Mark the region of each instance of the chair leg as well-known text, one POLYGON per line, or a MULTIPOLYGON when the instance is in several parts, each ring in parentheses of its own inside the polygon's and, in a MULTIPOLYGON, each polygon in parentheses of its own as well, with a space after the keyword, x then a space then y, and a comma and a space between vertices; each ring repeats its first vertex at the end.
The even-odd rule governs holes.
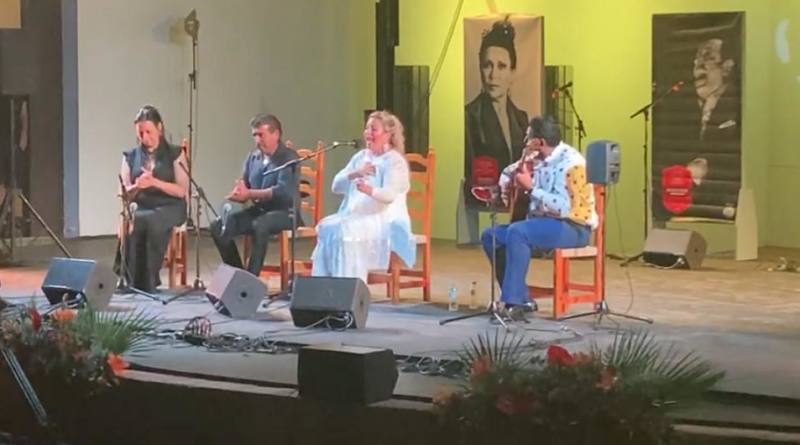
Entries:
POLYGON ((393 304, 398 304, 400 299, 400 261, 398 257, 393 253, 390 260, 390 278, 389 282, 390 290, 390 297, 393 304))
POLYGON ((168 287, 171 289, 175 287, 175 269, 176 265, 175 250, 175 240, 174 235, 172 235, 168 244, 167 251, 167 258, 168 280, 168 287))
POLYGON ((431 251, 431 247, 430 242, 426 242, 424 246, 423 263, 423 300, 427 302, 431 301, 431 257, 430 259, 431 251))
POLYGON ((188 267, 187 246, 187 235, 185 232, 180 235, 180 275, 180 284, 183 286, 187 286, 188 267))
POLYGON ((559 319, 566 310, 566 305, 564 300, 565 296, 565 284, 567 279, 566 274, 566 261, 562 256, 560 251, 556 249, 554 260, 554 279, 553 302, 553 315, 554 319, 559 319))

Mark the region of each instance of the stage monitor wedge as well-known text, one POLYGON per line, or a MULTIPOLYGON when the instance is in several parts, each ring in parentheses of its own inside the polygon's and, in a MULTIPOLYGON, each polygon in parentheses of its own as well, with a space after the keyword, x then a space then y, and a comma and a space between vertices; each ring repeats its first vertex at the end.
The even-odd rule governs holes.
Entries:
POLYGON ((699 269, 705 256, 707 247, 705 239, 697 232, 688 230, 654 229, 649 232, 644 249, 643 258, 646 263, 668 268, 678 268, 699 269))
POLYGON ((260 279, 247 271, 224 264, 221 264, 216 270, 206 291, 206 296, 217 311, 224 315, 239 319, 254 318, 259 306, 266 296, 267 292, 267 287, 260 279))
MULTIPOLYGON (((328 317, 333 317, 339 319, 352 318, 349 328, 363 329, 366 324, 370 301, 370 292, 363 280, 356 278, 318 277, 304 277, 300 276, 295 279, 290 309, 295 326, 304 327, 320 324, 322 328, 327 325, 322 320, 328 317)), ((338 327, 338 322, 332 327, 338 327)))
POLYGON ((108 305, 115 289, 116 277, 111 268, 100 264, 93 260, 89 259, 54 257, 51 261, 42 285, 42 290, 52 306, 64 302, 72 302, 83 296, 89 306, 97 310, 105 310, 108 305))
POLYGON ((391 399, 398 377, 398 372, 395 358, 392 350, 340 345, 310 345, 300 349, 298 358, 297 377, 299 392, 302 398, 341 403, 368 404, 391 399))

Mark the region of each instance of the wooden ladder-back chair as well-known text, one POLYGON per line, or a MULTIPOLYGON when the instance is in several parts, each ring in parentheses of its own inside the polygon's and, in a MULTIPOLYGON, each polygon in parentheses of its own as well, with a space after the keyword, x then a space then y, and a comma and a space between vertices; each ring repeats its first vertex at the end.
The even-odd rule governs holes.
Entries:
POLYGON ((410 153, 405 156, 409 164, 411 188, 407 195, 408 210, 412 225, 417 246, 422 246, 422 269, 407 268, 396 254, 392 253, 388 271, 373 271, 368 274, 368 284, 375 284, 387 283, 387 295, 394 303, 398 303, 401 289, 422 287, 423 291, 423 301, 430 301, 431 277, 431 227, 435 174, 435 152, 433 148, 429 148, 427 156, 416 153, 410 153))
MULTIPOLYGON (((299 170, 300 213, 310 215, 311 221, 303 221, 303 225, 296 228, 296 240, 305 238, 316 239, 316 226, 322 217, 323 205, 322 199, 324 192, 324 171, 325 153, 321 150, 325 148, 323 141, 318 141, 316 149, 317 157, 304 162, 299 170)), ((279 245, 280 249, 280 263, 283 270, 281 277, 281 289, 286 291, 292 269, 291 260, 291 230, 286 230, 280 233, 279 245)), ((301 260, 294 258, 294 274, 307 276, 311 274, 312 263, 309 258, 301 260)), ((307 156, 313 154, 314 150, 301 148, 297 150, 299 156, 307 156)))
MULTIPOLYGON (((299 168, 298 173, 300 200, 299 209, 301 216, 304 212, 311 216, 311 221, 302 221, 304 225, 298 225, 296 232, 298 238, 312 238, 316 237, 315 227, 321 218, 322 212, 322 198, 324 191, 324 171, 325 153, 323 153, 324 143, 319 140, 315 150, 321 153, 317 156, 302 163, 299 168)), ((260 276, 267 278, 276 276, 280 277, 281 290, 287 290, 289 276, 291 272, 290 255, 290 246, 291 230, 285 230, 278 234, 280 259, 277 265, 273 264, 262 266, 260 276)), ((307 260, 295 260, 295 273, 309 275, 311 268, 311 263, 307 260)), ((306 156, 316 151, 304 148, 294 148, 287 140, 287 146, 296 150, 300 157, 306 156)), ((245 237, 243 253, 245 260, 249 260, 251 247, 249 237, 245 237)))
MULTIPOLYGON (((175 288, 177 284, 183 287, 187 286, 187 265, 188 261, 187 256, 187 224, 185 223, 173 228, 167 250, 162 267, 168 268, 168 285, 170 289, 175 288)), ((181 145, 182 153, 191 166, 191 150, 188 141, 184 139, 181 145)), ((186 199, 187 203, 190 201, 191 197, 187 196, 186 199)))
POLYGON ((554 249, 553 260, 553 287, 546 287, 528 286, 530 298, 553 298, 553 319, 560 319, 569 309, 570 305, 581 303, 591 303, 595 305, 603 300, 605 291, 604 274, 605 260, 604 256, 605 248, 605 211, 606 189, 604 185, 594 184, 595 207, 598 218, 598 226, 593 232, 593 241, 587 246, 579 248, 554 249), (570 260, 575 259, 588 259, 591 258, 593 263, 592 283, 578 283, 570 281, 570 260))

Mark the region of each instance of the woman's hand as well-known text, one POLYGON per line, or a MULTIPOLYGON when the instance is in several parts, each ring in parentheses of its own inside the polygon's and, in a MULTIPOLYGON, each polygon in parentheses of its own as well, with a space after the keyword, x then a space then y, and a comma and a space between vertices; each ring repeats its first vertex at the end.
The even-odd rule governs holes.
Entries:
POLYGON ((362 181, 360 181, 356 183, 356 188, 361 192, 369 196, 372 196, 373 191, 373 187, 367 183, 362 181))
POLYGON ((136 180, 134 185, 137 189, 141 190, 157 186, 157 179, 153 175, 152 170, 145 169, 142 173, 136 180))
POLYGON ((348 174, 348 179, 352 181, 352 180, 376 174, 376 169, 374 165, 370 162, 365 162, 360 168, 348 174))

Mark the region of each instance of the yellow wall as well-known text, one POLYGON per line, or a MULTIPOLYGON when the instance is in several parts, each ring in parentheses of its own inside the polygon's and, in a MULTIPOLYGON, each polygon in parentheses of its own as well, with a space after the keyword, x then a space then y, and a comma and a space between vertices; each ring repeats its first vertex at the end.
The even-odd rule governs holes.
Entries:
MULTIPOLYGON (((770 136, 770 76, 765 74, 773 59, 771 25, 773 21, 772 0, 494 0, 499 12, 536 14, 545 16, 545 62, 549 65, 571 65, 574 69, 574 95, 588 131, 588 139, 612 139, 620 142, 623 148, 623 172, 620 183, 612 193, 608 213, 608 229, 609 249, 614 252, 632 253, 641 249, 643 242, 643 213, 642 120, 627 117, 650 100, 651 68, 651 20, 654 13, 721 11, 746 11, 746 26, 743 121, 743 163, 745 185, 755 189, 758 209, 760 240, 767 240, 768 225, 767 160, 763 155, 770 136)), ((439 159, 437 173, 433 237, 454 239, 457 191, 463 168, 463 17, 490 13, 487 1, 465 0, 441 73, 431 97, 431 144, 436 148, 439 159)), ((396 64, 418 64, 434 66, 442 48, 458 0, 402 0, 400 4, 400 44, 396 57, 396 64)), ((714 251, 733 249, 733 229, 720 225, 705 225, 700 229, 714 251)), ((800 43, 796 49, 800 59, 800 43)))
POLYGON ((762 144, 762 155, 768 156, 768 213, 767 224, 769 228, 766 240, 766 244, 800 248, 800 207, 797 202, 800 191, 800 132, 798 132, 798 121, 800 114, 800 2, 791 0, 778 0, 772 9, 772 22, 769 31, 771 41, 770 50, 772 60, 771 71, 772 94, 770 95, 772 112, 770 116, 772 134, 769 144, 762 144), (778 26, 782 23, 788 25, 785 33, 778 34, 778 26), (787 52, 779 52, 779 48, 786 48, 787 52), (787 59, 780 58, 779 54, 788 56, 787 59))

